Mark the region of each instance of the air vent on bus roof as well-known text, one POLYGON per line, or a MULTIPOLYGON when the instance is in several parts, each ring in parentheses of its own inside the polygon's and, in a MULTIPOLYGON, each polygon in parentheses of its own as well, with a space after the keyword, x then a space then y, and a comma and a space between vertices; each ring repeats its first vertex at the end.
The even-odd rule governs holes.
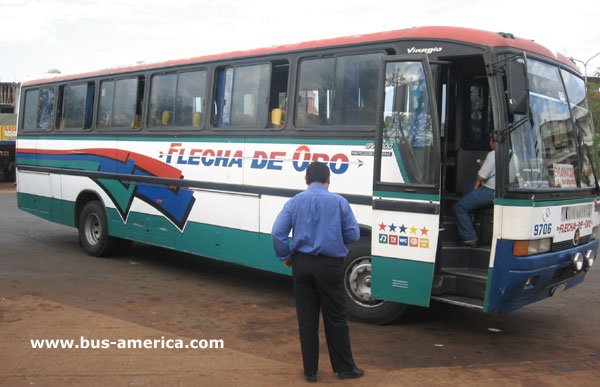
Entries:
POLYGON ((505 38, 510 39, 515 39, 515 36, 511 33, 502 32, 498 32, 499 35, 505 38))

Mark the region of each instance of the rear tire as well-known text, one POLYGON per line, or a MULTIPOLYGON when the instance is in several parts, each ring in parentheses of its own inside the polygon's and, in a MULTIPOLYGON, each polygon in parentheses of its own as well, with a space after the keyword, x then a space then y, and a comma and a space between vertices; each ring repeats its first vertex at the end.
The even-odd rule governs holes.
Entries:
POLYGON ((115 252, 119 243, 119 239, 108 235, 108 223, 106 213, 103 205, 98 201, 91 201, 84 206, 79 216, 79 221, 78 226, 80 243, 86 253, 92 256, 99 257, 109 256, 115 252))
POLYGON ((407 309, 408 305, 381 300, 371 299, 371 261, 370 240, 362 239, 355 244, 350 246, 348 255, 345 259, 345 277, 344 281, 346 293, 346 300, 348 315, 351 320, 369 323, 382 324, 390 323, 400 317, 407 309))

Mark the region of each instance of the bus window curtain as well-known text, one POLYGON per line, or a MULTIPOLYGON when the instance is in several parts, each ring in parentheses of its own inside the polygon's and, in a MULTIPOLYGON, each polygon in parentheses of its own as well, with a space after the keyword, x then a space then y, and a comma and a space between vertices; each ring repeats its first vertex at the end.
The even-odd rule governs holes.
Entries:
POLYGON ((86 103, 85 112, 85 124, 84 128, 89 130, 92 126, 92 122, 94 102, 95 90, 95 83, 89 83, 87 89, 86 103))

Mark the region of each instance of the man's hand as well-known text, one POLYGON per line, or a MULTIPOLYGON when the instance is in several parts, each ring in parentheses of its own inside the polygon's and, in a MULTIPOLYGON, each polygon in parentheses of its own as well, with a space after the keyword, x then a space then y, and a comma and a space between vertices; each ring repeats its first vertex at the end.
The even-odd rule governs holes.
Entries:
POLYGON ((292 258, 290 257, 288 258, 284 261, 284 265, 287 267, 291 267, 292 265, 292 258))

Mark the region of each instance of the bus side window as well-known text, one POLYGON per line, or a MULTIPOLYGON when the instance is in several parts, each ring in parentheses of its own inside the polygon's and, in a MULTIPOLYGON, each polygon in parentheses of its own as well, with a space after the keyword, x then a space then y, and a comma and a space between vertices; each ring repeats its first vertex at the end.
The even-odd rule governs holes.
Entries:
POLYGON ((333 91, 333 81, 335 69, 335 58, 327 58, 311 59, 303 60, 300 64, 298 88, 298 93, 296 101, 296 125, 302 127, 330 125, 333 91))
POLYGON ((150 100, 149 110, 148 126, 152 127, 169 126, 173 126, 175 105, 175 97, 177 82, 177 74, 158 75, 154 75, 151 79, 150 100))
POLYGON ((274 62, 272 68, 270 92, 269 103, 269 126, 273 128, 282 128, 285 124, 286 120, 287 98, 287 88, 289 73, 289 64, 286 60, 279 62, 274 62))
POLYGON ((59 113, 59 129, 87 129, 91 128, 91 124, 93 108, 94 91, 95 87, 94 83, 90 83, 85 84, 67 85, 61 87, 61 95, 59 113))
POLYGON ((351 55, 301 60, 300 66, 297 98, 296 103, 296 125, 300 127, 311 127, 341 125, 346 126, 369 126, 374 124, 376 119, 377 89, 379 70, 379 58, 383 53, 351 55))
POLYGON ((111 126, 111 120, 112 116, 113 104, 115 81, 104 81, 100 83, 100 92, 98 113, 97 124, 99 128, 107 128, 111 126))
POLYGON ((271 72, 271 64, 264 64, 223 68, 217 69, 216 78, 216 94, 215 108, 213 114, 213 124, 218 128, 234 127, 245 128, 266 128, 269 114, 269 103, 271 72))
POLYGON ((334 123, 341 125, 357 125, 366 126, 375 124, 376 115, 377 93, 377 84, 379 72, 379 57, 383 54, 367 54, 363 55, 342 56, 337 59, 336 68, 334 112, 333 110, 334 123))
POLYGON ((98 119, 98 127, 103 128, 132 128, 136 129, 141 127, 141 115, 143 103, 144 83, 144 77, 140 77, 101 82, 98 119))
POLYGON ((54 128, 54 112, 55 96, 55 92, 54 88, 41 88, 39 92, 39 96, 37 114, 36 129, 51 130, 54 128))
POLYGON ((150 104, 148 122, 149 127, 160 127, 171 126, 200 128, 202 120, 203 105, 205 100, 206 90, 206 70, 172 74, 156 75, 152 77, 151 83, 150 104))
POLYGON ((197 128, 201 128, 202 117, 206 95, 207 71, 199 71, 180 73, 178 77, 176 96, 175 115, 175 126, 180 126, 197 128))
POLYGON ((23 130, 35 130, 36 128, 38 102, 39 98, 39 89, 34 89, 25 91, 25 101, 23 115, 23 130))

